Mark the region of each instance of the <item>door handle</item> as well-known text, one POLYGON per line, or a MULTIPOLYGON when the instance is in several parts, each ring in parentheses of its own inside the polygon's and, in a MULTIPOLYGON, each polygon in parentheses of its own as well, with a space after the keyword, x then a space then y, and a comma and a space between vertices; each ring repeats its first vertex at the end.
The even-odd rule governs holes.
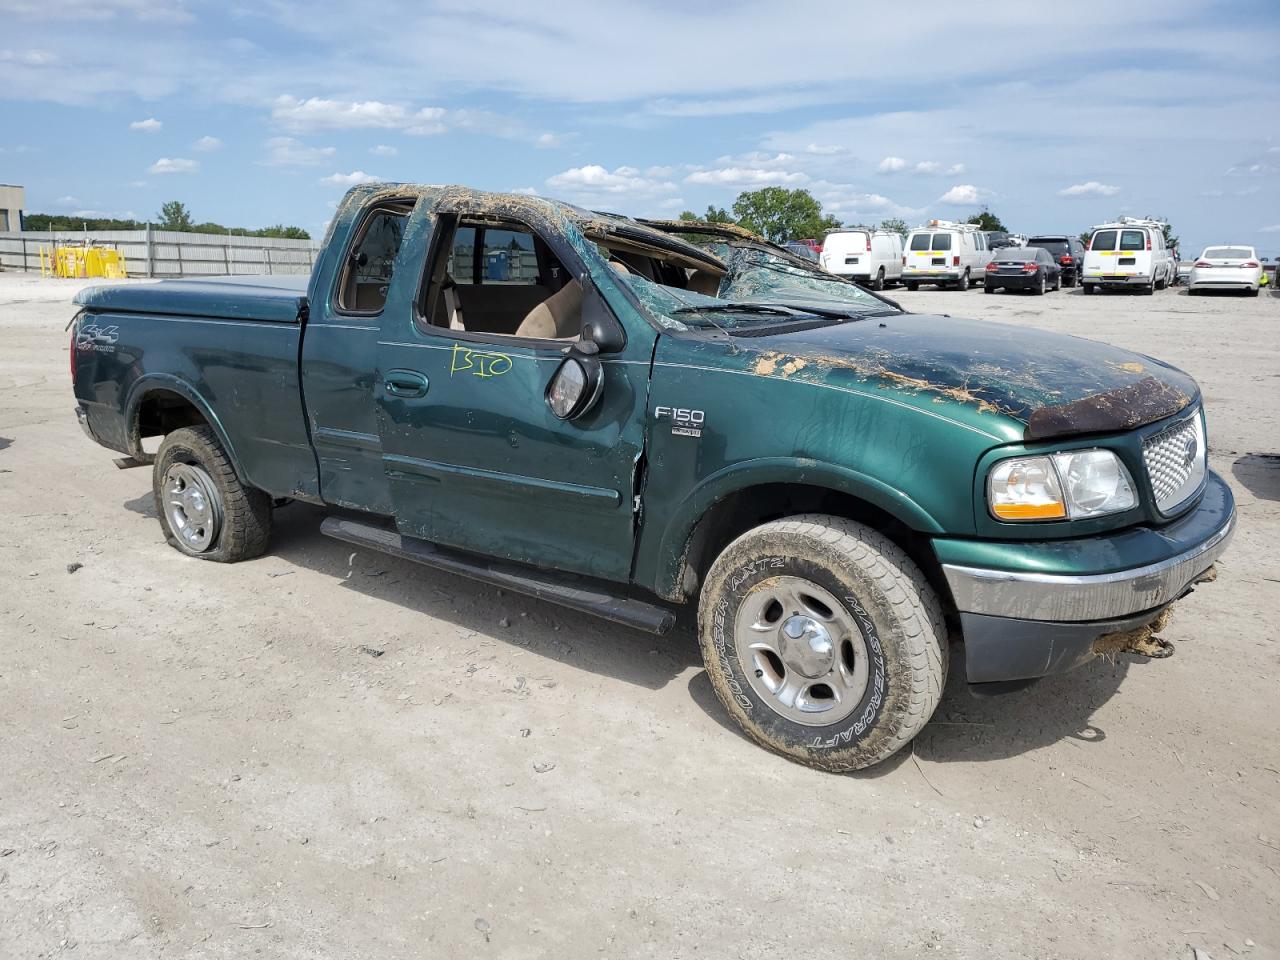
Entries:
POLYGON ((418 398, 424 396, 428 390, 429 382, 426 376, 415 371, 403 370, 393 370, 386 374, 383 381, 385 390, 388 395, 404 398, 418 398))

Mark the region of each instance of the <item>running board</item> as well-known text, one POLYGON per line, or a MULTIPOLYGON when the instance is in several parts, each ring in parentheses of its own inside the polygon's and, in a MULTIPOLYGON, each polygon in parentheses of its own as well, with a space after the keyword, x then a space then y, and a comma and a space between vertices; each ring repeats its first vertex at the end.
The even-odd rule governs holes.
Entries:
POLYGON ((367 548, 551 602, 650 633, 667 634, 675 623, 674 611, 656 604, 611 593, 587 580, 453 551, 422 540, 403 537, 395 530, 338 517, 328 517, 322 521, 321 534, 361 547, 367 548))

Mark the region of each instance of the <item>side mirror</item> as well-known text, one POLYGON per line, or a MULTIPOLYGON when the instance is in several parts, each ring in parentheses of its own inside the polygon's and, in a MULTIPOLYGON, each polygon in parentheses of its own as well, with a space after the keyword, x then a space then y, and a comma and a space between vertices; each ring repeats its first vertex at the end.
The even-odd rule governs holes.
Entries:
POLYGON ((608 306, 603 296, 589 277, 584 274, 580 281, 584 288, 584 296, 582 308, 582 343, 593 343, 599 353, 615 353, 623 349, 626 343, 625 336, 621 325, 608 306))
POLYGON ((581 417, 594 407, 599 400, 603 387, 603 370, 598 358, 599 348, 592 339, 584 339, 575 343, 552 377, 546 392, 546 401, 553 414, 560 420, 569 421, 581 417))

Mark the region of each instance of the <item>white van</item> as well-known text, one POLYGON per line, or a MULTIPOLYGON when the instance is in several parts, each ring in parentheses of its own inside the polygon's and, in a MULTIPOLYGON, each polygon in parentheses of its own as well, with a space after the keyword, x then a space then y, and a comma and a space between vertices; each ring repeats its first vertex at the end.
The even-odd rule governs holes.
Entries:
POLYGON ((897 232, 852 228, 833 231, 826 235, 820 260, 821 265, 828 273, 853 279, 875 290, 883 290, 887 282, 898 282, 902 275, 903 239, 897 232))
POLYGON ((1149 295, 1175 281, 1177 266, 1164 240, 1164 223, 1157 221, 1126 218, 1094 228, 1085 252, 1082 282, 1084 294, 1091 294, 1101 287, 1137 286, 1144 293, 1149 295))
POLYGON ((954 284, 957 289, 966 290, 973 283, 982 283, 985 276, 985 269, 992 256, 985 234, 976 225, 958 223, 942 220, 931 220, 927 224, 912 230, 907 239, 904 252, 902 278, 908 290, 917 290, 920 283, 934 283, 941 287, 954 284))

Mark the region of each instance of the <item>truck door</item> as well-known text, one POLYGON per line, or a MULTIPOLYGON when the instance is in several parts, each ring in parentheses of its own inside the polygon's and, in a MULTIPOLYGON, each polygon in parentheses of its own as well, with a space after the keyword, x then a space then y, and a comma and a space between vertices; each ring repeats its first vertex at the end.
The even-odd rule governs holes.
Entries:
POLYGON ((382 320, 377 385, 382 455, 400 533, 505 559, 622 581, 630 577, 653 331, 624 331, 565 233, 566 225, 535 214, 497 216, 457 199, 442 207, 421 206, 405 244, 418 244, 422 281, 400 285, 382 320), (601 388, 596 404, 579 419, 559 420, 546 401, 550 383, 581 333, 584 319, 616 332, 615 343, 600 351, 601 388))

